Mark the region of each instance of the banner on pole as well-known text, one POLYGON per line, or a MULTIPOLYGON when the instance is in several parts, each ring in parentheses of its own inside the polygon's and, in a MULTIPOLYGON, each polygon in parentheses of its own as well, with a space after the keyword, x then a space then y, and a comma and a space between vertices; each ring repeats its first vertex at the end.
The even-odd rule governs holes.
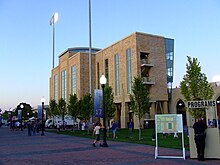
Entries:
POLYGON ((102 113, 103 109, 103 91, 98 89, 95 89, 94 92, 94 116, 97 117, 103 117, 102 113))
POLYGON ((18 110, 18 119, 21 120, 21 110, 18 110))

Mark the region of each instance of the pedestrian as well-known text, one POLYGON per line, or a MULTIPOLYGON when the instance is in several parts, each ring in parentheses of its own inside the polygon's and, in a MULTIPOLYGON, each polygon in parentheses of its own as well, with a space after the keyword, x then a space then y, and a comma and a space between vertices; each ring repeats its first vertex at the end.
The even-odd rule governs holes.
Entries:
POLYGON ((203 161, 205 160, 204 157, 205 144, 205 140, 206 136, 205 131, 207 129, 207 125, 206 124, 201 117, 200 117, 197 122, 195 122, 193 126, 194 130, 195 137, 194 138, 196 144, 197 152, 197 157, 199 161, 203 161))
POLYGON ((32 124, 30 120, 27 122, 28 132, 28 136, 31 136, 32 135, 31 131, 32 133, 32 124))
POLYGON ((174 138, 178 138, 178 133, 176 132, 174 132, 174 138))
POLYGON ((61 133, 60 132, 60 128, 61 124, 60 126, 60 121, 58 121, 57 126, 57 134, 61 133))
POLYGON ((98 143, 100 147, 102 146, 100 142, 100 134, 101 124, 98 122, 97 122, 93 132, 93 135, 96 135, 96 139, 94 140, 92 145, 94 146, 92 147, 96 147, 96 145, 94 144, 98 143))
POLYGON ((36 122, 34 121, 32 121, 32 130, 34 136, 36 133, 36 122))
POLYGON ((117 138, 116 133, 118 126, 118 125, 114 120, 112 123, 112 127, 111 127, 113 135, 113 139, 116 139, 117 138))
POLYGON ((129 126, 129 138, 133 138, 133 136, 132 133, 133 135, 134 124, 132 119, 130 119, 129 126))

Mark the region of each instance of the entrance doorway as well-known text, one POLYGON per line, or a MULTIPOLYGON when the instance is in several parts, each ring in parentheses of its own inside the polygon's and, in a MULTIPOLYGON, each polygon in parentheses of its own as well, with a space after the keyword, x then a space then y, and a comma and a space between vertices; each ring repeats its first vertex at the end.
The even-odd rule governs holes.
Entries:
POLYGON ((118 127, 121 128, 121 103, 117 103, 115 104, 116 106, 116 122, 118 122, 118 127))

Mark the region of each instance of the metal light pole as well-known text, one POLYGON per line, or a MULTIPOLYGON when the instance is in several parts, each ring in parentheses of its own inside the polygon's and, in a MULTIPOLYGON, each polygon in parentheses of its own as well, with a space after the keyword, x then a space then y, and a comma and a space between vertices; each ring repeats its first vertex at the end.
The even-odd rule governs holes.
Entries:
POLYGON ((23 131, 22 116, 22 112, 24 109, 24 105, 22 104, 20 105, 21 111, 21 115, 20 113, 21 117, 21 131, 23 131))
POLYGON ((103 108, 102 106, 103 110, 103 127, 104 125, 103 132, 103 147, 108 147, 107 141, 106 128, 106 120, 105 107, 105 103, 104 90, 107 80, 105 76, 103 74, 100 78, 100 83, 102 87, 103 93, 103 108))
POLYGON ((55 45, 54 47, 55 43, 55 23, 57 22, 58 18, 58 14, 59 13, 55 12, 50 21, 50 25, 53 26, 53 69, 54 67, 54 56, 55 50, 54 52, 55 47, 54 49, 55 45))
MULTIPOLYGON (((89 92, 92 96, 92 48, 91 33, 91 0, 89 0, 89 92)), ((92 126, 92 115, 90 115, 90 126, 92 126)))
POLYGON ((41 98, 42 108, 42 131, 41 136, 44 136, 44 106, 45 98, 43 97, 41 98))

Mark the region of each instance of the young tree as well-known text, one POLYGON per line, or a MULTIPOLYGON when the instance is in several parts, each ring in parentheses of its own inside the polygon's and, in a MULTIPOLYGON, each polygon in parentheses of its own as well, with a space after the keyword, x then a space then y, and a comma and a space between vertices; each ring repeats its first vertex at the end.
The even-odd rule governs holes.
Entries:
MULTIPOLYGON (((90 93, 87 93, 87 94, 83 96, 82 101, 82 105, 81 105, 82 107, 81 116, 83 120, 87 123, 89 120, 93 111, 93 107, 94 103, 93 104, 93 99, 90 93)), ((89 134, 89 130, 88 128, 88 132, 89 134)))
POLYGON ((49 116, 51 116, 53 120, 53 129, 54 127, 54 116, 57 115, 58 115, 58 106, 55 100, 53 99, 51 100, 50 100, 48 112, 49 116))
POLYGON ((69 100, 69 105, 67 106, 68 110, 68 113, 73 117, 71 118, 75 119, 73 120, 73 132, 74 130, 74 120, 75 120, 76 121, 78 113, 79 115, 78 110, 78 99, 75 93, 73 96, 71 93, 69 100))
POLYGON ((114 98, 112 90, 112 87, 110 86, 106 86, 104 90, 106 91, 104 91, 105 105, 105 112, 106 118, 108 122, 108 125, 110 120, 111 119, 115 116, 115 112, 116 110, 114 102, 114 98))
POLYGON ((65 126, 64 121, 65 123, 64 118, 67 112, 66 103, 64 99, 62 97, 59 101, 58 106, 58 111, 61 116, 62 114, 63 126, 63 131, 65 129, 64 126, 64 124, 65 126))
MULTIPOLYGON (((181 94, 184 96, 185 100, 185 101, 202 100, 206 100, 211 99, 214 93, 213 89, 209 83, 208 82, 206 75, 203 73, 201 73, 201 69, 200 64, 197 59, 198 58, 194 58, 192 59, 191 57, 187 56, 188 63, 186 65, 186 73, 183 78, 183 82, 182 80, 180 83, 181 94)), ((201 117, 205 117, 205 112, 206 108, 199 108, 195 109, 188 109, 191 115, 195 118, 201 117)))
POLYGON ((149 88, 143 84, 140 76, 136 77, 135 76, 134 81, 132 86, 132 90, 133 94, 130 94, 131 109, 134 111, 135 116, 137 116, 139 120, 139 140, 141 140, 141 118, 147 113, 149 113, 150 102, 149 93, 149 88))
POLYGON ((27 120, 31 117, 35 117, 33 112, 32 109, 31 105, 26 103, 21 103, 19 105, 17 105, 16 109, 12 114, 13 116, 17 116, 18 114, 18 110, 23 110, 21 112, 22 119, 27 120), (21 104, 25 107, 22 108, 24 109, 19 108, 21 107, 21 104))

